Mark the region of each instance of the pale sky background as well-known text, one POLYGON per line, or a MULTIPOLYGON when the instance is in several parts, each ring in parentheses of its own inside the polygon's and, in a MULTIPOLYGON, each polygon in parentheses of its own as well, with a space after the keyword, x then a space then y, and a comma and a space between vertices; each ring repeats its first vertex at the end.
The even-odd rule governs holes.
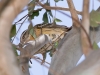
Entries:
MULTIPOLYGON (((31 68, 32 66, 31 70, 30 68, 31 75, 47 75, 48 73, 48 68, 46 68, 36 61, 34 60, 32 60, 31 68)), ((57 24, 64 25, 68 26, 68 27, 72 25, 72 23, 71 19, 62 14, 58 12, 56 14, 56 18, 63 20, 61 21, 63 22, 57 24)), ((28 20, 27 22, 26 20, 24 24, 22 27, 17 35, 17 36, 14 41, 15 44, 18 44, 19 42, 20 36, 22 32, 26 29, 27 29, 27 28, 29 24, 28 20)), ((45 10, 43 10, 41 11, 39 16, 34 18, 34 20, 32 21, 34 25, 37 24, 42 23, 43 22, 41 17, 42 17, 45 10)), ((82 10, 82 6, 83 0, 73 0, 73 2, 75 6, 76 10, 81 11, 82 10)), ((57 4, 57 6, 64 7, 68 7, 66 0, 62 1, 59 1, 57 4)), ((27 14, 27 11, 26 11, 22 13, 17 16, 14 22, 18 21, 20 18, 27 14)), ((94 8, 95 10, 99 7, 100 3, 96 0, 94 0, 94 8)), ((50 63, 51 61, 51 57, 50 59, 49 55, 47 55, 46 61, 50 63)), ((92 0, 90 0, 90 12, 92 9, 92 0)), ((84 54, 81 59, 78 63, 79 64, 82 60, 86 59, 84 57, 84 54)), ((51 5, 54 6, 55 5, 53 1, 55 0, 51 0, 51 5)), ((70 13, 68 12, 63 11, 66 13, 70 15, 70 13)), ((17 25, 17 29, 18 29, 20 25, 17 25)), ((38 55, 39 57, 43 57, 39 54, 38 55)), ((54 11, 52 11, 52 12, 54 16, 54 11)), ((82 17, 80 16, 79 16, 80 18, 82 17)))

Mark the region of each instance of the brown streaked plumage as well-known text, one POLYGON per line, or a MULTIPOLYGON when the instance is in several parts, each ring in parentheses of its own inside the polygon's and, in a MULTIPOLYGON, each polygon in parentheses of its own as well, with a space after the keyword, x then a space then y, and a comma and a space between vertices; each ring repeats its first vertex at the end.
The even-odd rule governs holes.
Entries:
MULTIPOLYGON (((36 35, 36 37, 38 37, 43 34, 45 34, 49 35, 52 41, 52 45, 51 44, 47 44, 44 46, 39 50, 37 50, 39 51, 34 54, 43 54, 47 51, 45 50, 50 50, 54 47, 52 46, 54 43, 55 42, 59 42, 64 36, 67 32, 71 30, 71 26, 69 29, 67 26, 61 25, 45 24, 38 24, 33 27, 33 28, 36 35)), ((29 34, 30 35, 26 36, 25 35, 27 31, 26 29, 22 34, 20 40, 20 42, 22 42, 26 43, 30 41, 35 40, 35 37, 29 34)), ((44 61, 46 59, 43 59, 43 63, 44 61)))

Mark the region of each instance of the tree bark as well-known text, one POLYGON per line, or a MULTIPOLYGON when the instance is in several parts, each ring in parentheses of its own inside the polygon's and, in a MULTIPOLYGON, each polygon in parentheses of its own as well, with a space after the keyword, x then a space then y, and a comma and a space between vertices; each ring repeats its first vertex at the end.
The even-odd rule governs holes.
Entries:
POLYGON ((100 75, 100 50, 96 50, 95 52, 95 50, 91 52, 83 62, 76 67, 69 71, 68 73, 64 74, 62 75, 66 75, 66 74, 69 75, 100 75))
POLYGON ((51 65, 50 64, 49 74, 47 75, 62 75, 69 71, 70 70, 74 67, 76 66, 77 62, 81 56, 82 55, 80 37, 80 29, 75 27, 73 27, 71 31, 68 32, 68 33, 60 43, 58 46, 57 52, 56 52, 52 58, 51 65))
MULTIPOLYGON (((53 55, 51 63, 49 70, 49 71, 48 75, 66 75, 68 71, 72 72, 74 71, 70 71, 76 66, 76 64, 81 56, 82 54, 81 42, 80 35, 81 37, 80 33, 80 29, 78 29, 74 27, 72 29, 65 37, 60 43, 58 47, 58 51, 53 55)), ((95 32, 95 35, 94 32, 93 30, 90 30, 90 35, 89 35, 91 39, 91 40, 93 44, 94 39, 97 44, 100 40, 100 25, 95 32), (95 36, 95 39, 94 37, 95 36)), ((75 73, 71 74, 69 75, 75 75, 73 74, 75 73)), ((93 61, 91 59, 93 59, 92 57, 90 60, 93 61)), ((98 59, 97 61, 99 61, 98 59)), ((87 61, 89 62, 91 61, 87 61)))
POLYGON ((12 47, 10 41, 10 36, 9 36, 12 25, 12 23, 15 18, 18 14, 28 2, 30 0, 20 0, 22 1, 18 0, 8 0, 10 1, 9 4, 5 7, 6 8, 1 11, 0 9, 0 43, 1 41, 0 46, 0 75, 22 75, 22 73, 19 67, 17 61, 16 63, 16 58, 13 52, 12 47))
POLYGON ((30 75, 29 70, 29 62, 30 58, 32 58, 35 53, 36 55, 36 51, 37 53, 39 49, 40 51, 40 47, 41 48, 46 44, 51 42, 49 41, 51 41, 49 36, 45 35, 41 35, 41 36, 37 38, 33 41, 30 42, 26 44, 26 47, 24 44, 25 47, 21 49, 20 50, 20 57, 19 58, 20 62, 20 66, 24 74, 25 75, 30 75))
POLYGON ((88 38, 89 32, 90 31, 89 28, 90 27, 90 18, 89 18, 89 3, 90 3, 90 0, 85 0, 83 1, 83 12, 82 12, 82 26, 83 26, 84 30, 83 29, 81 29, 81 44, 82 44, 82 51, 83 51, 83 53, 86 57, 90 52, 92 50, 92 45, 91 45, 91 42, 90 39, 88 38), (87 33, 87 36, 86 33, 87 33), (86 30, 84 31, 84 30, 86 30), (86 32, 85 32, 86 31, 86 32))

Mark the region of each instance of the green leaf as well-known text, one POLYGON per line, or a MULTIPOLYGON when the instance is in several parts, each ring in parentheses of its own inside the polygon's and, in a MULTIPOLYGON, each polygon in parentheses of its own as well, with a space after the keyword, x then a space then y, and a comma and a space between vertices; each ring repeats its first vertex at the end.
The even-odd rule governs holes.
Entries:
POLYGON ((50 52, 49 54, 51 58, 53 55, 51 51, 50 52))
POLYGON ((90 14, 90 23, 91 27, 98 27, 98 26, 100 23, 100 12, 92 10, 90 14))
POLYGON ((18 56, 18 54, 15 46, 13 45, 12 45, 15 55, 18 56))
MULTIPOLYGON (((54 47, 52 49, 46 51, 46 53, 49 53, 50 57, 52 57, 53 56, 53 54, 55 51, 56 48, 54 47)), ((56 45, 57 47, 58 45, 56 45)), ((57 44, 57 43, 56 43, 57 44)))
POLYGON ((95 50, 99 49, 99 48, 96 42, 94 42, 93 45, 93 49, 95 50))
POLYGON ((33 11, 35 7, 35 1, 31 1, 28 5, 28 12, 30 15, 33 11))
POLYGON ((34 19, 34 17, 39 15, 39 11, 35 11, 37 12, 33 12, 32 15, 29 15, 30 19, 34 19))
POLYGON ((32 27, 29 32, 30 36, 31 34, 36 40, 36 35, 32 27))
POLYGON ((46 53, 49 53, 50 57, 52 57, 55 50, 54 49, 53 47, 52 49, 48 50, 46 50, 46 53))
POLYGON ((55 50, 58 46, 58 42, 55 42, 53 48, 52 49, 48 51, 50 56, 51 57, 52 57, 54 52, 55 52, 55 50))
POLYGON ((60 19, 56 18, 53 20, 56 22, 62 22, 60 19))
POLYGON ((34 19, 34 17, 39 15, 39 11, 43 10, 41 9, 35 11, 34 9, 35 7, 35 1, 37 0, 32 0, 28 5, 28 12, 30 19, 34 19))
POLYGON ((54 48, 57 48, 58 46, 58 42, 55 42, 54 44, 54 48))
POLYGON ((33 25, 31 23, 28 27, 28 31, 30 35, 32 35, 35 39, 36 37, 36 36, 33 25))
POLYGON ((11 39, 14 35, 15 37, 16 31, 16 25, 14 24, 11 29, 10 36, 11 39))
POLYGON ((43 16, 43 19, 44 23, 48 23, 48 19, 47 12, 45 12, 43 16))
POLYGON ((62 1, 64 0, 53 0, 56 2, 62 1))
POLYGON ((49 54, 51 58, 53 54, 53 50, 52 49, 50 50, 46 50, 45 54, 49 53, 49 54))
POLYGON ((53 17, 51 10, 46 10, 48 14, 52 17, 53 17))
POLYGON ((30 31, 33 27, 33 25, 31 23, 28 27, 28 31, 30 31))

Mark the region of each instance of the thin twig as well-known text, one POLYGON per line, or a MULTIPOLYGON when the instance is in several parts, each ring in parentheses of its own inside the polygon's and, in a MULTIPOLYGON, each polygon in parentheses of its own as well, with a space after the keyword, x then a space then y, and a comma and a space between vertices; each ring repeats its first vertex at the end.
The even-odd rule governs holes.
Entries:
MULTIPOLYGON (((41 2, 37 2, 39 5, 48 10, 60 10, 69 11, 69 8, 57 7, 53 7, 46 5, 42 4, 41 2)), ((82 13, 83 12, 77 11, 77 13, 81 15, 82 13)))
MULTIPOLYGON (((37 56, 32 56, 33 59, 38 59, 42 61, 44 61, 42 59, 37 56)), ((49 65, 50 65, 50 63, 46 61, 44 62, 49 65)))
POLYGON ((23 19, 28 16, 28 14, 26 15, 16 22, 14 23, 15 25, 23 19))
MULTIPOLYGON (((30 14, 26 14, 26 15, 21 18, 21 19, 14 23, 15 24, 16 24, 29 15, 30 14)), ((40 8, 38 9, 33 11, 33 13, 43 9, 44 8, 40 8)))
MULTIPOLYGON (((54 70, 48 67, 47 65, 43 64, 43 66, 48 69, 49 69, 50 72, 54 75, 61 75, 63 74, 59 74, 54 70)), ((38 63, 42 63, 37 59, 38 58, 34 56, 34 58, 33 56, 34 60, 38 62, 38 63)), ((48 61, 47 64, 49 64, 48 61)))
POLYGON ((29 16, 27 16, 20 26, 16 34, 11 42, 13 43, 14 40, 20 29, 25 21, 28 17, 29 16))

